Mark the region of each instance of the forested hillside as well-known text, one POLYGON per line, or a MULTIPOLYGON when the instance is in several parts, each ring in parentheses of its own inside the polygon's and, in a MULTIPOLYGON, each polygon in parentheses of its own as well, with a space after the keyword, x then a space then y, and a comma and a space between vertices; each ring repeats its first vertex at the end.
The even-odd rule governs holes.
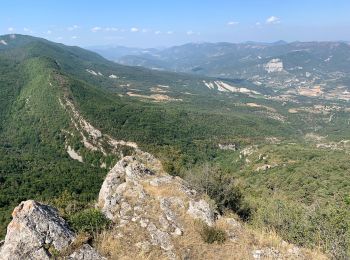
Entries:
POLYGON ((74 207, 81 210, 94 201, 106 173, 122 155, 132 154, 136 145, 160 158, 167 173, 184 177, 192 185, 210 196, 219 206, 219 212, 232 211, 254 228, 274 230, 286 240, 301 246, 318 247, 336 258, 345 258, 349 256, 349 205, 350 201, 349 168, 350 134, 348 130, 350 107, 347 102, 305 97, 287 101, 272 98, 264 87, 258 88, 250 82, 212 78, 158 71, 119 65, 109 61, 94 53, 75 47, 70 47, 40 39, 21 35, 0 36, 8 45, 0 45, 0 217, 2 236, 10 219, 11 210, 22 200, 33 199, 55 203, 64 200, 74 201, 74 207))

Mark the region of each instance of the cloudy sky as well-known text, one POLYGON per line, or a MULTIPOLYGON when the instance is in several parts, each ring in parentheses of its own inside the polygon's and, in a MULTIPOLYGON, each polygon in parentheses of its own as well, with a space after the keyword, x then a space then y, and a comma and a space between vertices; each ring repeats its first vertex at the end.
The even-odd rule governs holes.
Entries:
POLYGON ((191 42, 217 42, 222 41, 233 42, 256 41, 271 42, 279 40, 293 41, 330 40, 345 40, 350 41, 350 0, 344 0, 208 0, 128 0, 122 1, 96 0, 2 0, 0 10, 0 34, 20 33, 43 37, 47 39, 72 45, 86 46, 105 45, 120 45, 138 47, 155 47, 176 45, 191 42))

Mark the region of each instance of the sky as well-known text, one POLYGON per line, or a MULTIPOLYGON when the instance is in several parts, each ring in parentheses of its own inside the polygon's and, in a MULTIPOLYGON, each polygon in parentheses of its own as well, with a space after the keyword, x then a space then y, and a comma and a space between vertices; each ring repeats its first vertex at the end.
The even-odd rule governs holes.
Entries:
POLYGON ((57 42, 85 47, 93 46, 118 45, 133 47, 164 47, 183 44, 190 42, 243 42, 247 41, 272 42, 280 40, 291 41, 330 41, 341 40, 350 41, 350 0, 211 0, 98 0, 1 0, 0 11, 0 35, 17 33, 38 36, 57 42))

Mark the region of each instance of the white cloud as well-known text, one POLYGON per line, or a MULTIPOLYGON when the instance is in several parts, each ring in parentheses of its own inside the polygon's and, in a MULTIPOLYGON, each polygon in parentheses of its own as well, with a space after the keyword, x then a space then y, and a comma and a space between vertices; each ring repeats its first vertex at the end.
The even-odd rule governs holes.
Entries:
POLYGON ((119 31, 119 28, 113 27, 106 27, 104 30, 108 32, 115 32, 119 31))
POLYGON ((49 30, 46 32, 48 35, 52 34, 52 32, 53 31, 49 30))
POLYGON ((139 30, 139 28, 133 27, 129 30, 132 32, 138 32, 139 30))
POLYGON ((256 22, 255 25, 257 26, 261 26, 261 23, 260 22, 256 22))
POLYGON ((273 16, 271 16, 266 19, 266 24, 279 24, 281 22, 279 17, 273 16))
POLYGON ((9 27, 8 30, 9 32, 13 32, 15 29, 13 27, 9 27))
POLYGON ((73 39, 77 39, 79 37, 75 36, 70 37, 73 39))
POLYGON ((171 31, 167 31, 167 34, 171 35, 172 34, 175 32, 171 31))
POLYGON ((159 35, 160 33, 161 35, 161 31, 157 30, 159 31, 155 31, 155 34, 159 35))
POLYGON ((34 32, 30 29, 26 27, 24 27, 23 30, 24 32, 28 33, 32 33, 34 32))
POLYGON ((229 26, 234 26, 239 24, 239 22, 235 21, 230 21, 226 24, 229 26))
POLYGON ((81 27, 77 25, 73 25, 73 26, 67 28, 68 31, 72 31, 76 30, 80 28, 81 27))
POLYGON ((195 32, 191 30, 187 31, 186 34, 190 36, 195 35, 201 35, 201 33, 199 32, 195 32))
POLYGON ((60 36, 55 39, 57 40, 62 40, 64 38, 60 36))
POLYGON ((95 33, 102 30, 102 28, 97 26, 96 26, 92 28, 91 27, 91 31, 95 33))

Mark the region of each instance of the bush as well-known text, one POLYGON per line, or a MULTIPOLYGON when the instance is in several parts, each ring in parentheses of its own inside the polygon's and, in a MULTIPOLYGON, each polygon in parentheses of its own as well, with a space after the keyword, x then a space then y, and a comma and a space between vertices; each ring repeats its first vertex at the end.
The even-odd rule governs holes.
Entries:
POLYGON ((201 229, 200 232, 201 237, 203 240, 205 242, 209 244, 216 242, 219 244, 223 244, 226 240, 227 239, 227 235, 225 231, 217 227, 211 227, 205 224, 203 224, 201 229))
POLYGON ((99 210, 95 209, 89 209, 82 211, 74 214, 69 217, 69 223, 72 228, 77 232, 81 232, 94 233, 99 232, 109 226, 110 222, 99 210))
POLYGON ((222 214, 227 210, 231 210, 239 215, 241 219, 246 221, 250 219, 252 213, 250 207, 247 206, 240 188, 236 185, 234 177, 228 173, 223 172, 222 170, 216 167, 211 166, 208 164, 204 164, 203 166, 193 170, 188 173, 185 178, 195 189, 207 195, 216 202, 218 211, 222 214))

